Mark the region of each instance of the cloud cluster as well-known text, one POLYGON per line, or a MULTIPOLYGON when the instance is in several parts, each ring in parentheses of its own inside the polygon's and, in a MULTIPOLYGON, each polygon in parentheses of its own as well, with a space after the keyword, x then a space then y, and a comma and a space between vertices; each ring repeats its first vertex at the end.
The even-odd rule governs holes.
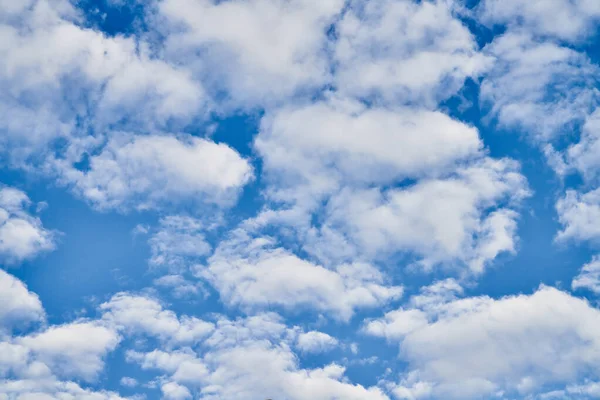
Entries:
POLYGON ((597 376, 595 368, 599 354, 600 338, 595 327, 600 321, 600 312, 585 301, 553 288, 541 286, 534 294, 511 296, 495 300, 486 296, 461 298, 461 289, 450 282, 442 282, 414 297, 408 307, 390 312, 384 318, 367 322, 364 332, 400 343, 400 357, 408 362, 410 367, 394 391, 398 398, 409 399, 432 398, 448 398, 465 399, 486 397, 525 396, 544 392, 545 385, 565 385, 588 377, 588 373, 597 376))

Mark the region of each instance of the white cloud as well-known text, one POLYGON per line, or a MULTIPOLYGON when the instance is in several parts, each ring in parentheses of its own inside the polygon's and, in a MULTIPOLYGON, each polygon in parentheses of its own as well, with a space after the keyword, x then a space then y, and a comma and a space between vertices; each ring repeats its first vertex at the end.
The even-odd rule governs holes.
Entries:
POLYGON ((303 352, 308 353, 321 353, 329 351, 338 346, 338 340, 331 336, 325 333, 316 331, 310 331, 299 335, 297 341, 297 348, 303 352))
POLYGON ((437 102, 450 96, 459 90, 467 77, 474 77, 486 69, 492 60, 480 53, 474 37, 458 18, 453 17, 451 2, 441 1, 418 2, 387 0, 374 2, 361 0, 349 1, 348 8, 343 17, 336 25, 337 39, 334 58, 336 69, 334 80, 337 90, 350 95, 364 97, 373 97, 394 103, 423 102, 430 106, 435 106, 437 102))
POLYGON ((138 362, 145 369, 158 369, 166 374, 158 379, 171 384, 173 388, 185 387, 191 395, 198 395, 208 400, 226 399, 237 400, 252 398, 284 398, 292 400, 329 400, 338 399, 385 400, 389 398, 377 387, 367 388, 349 383, 344 376, 344 368, 334 364, 314 369, 304 369, 299 366, 298 357, 291 351, 291 344, 295 343, 298 337, 296 328, 291 329, 282 324, 281 319, 273 314, 261 314, 252 317, 235 320, 220 319, 214 332, 202 345, 203 349, 196 353, 189 348, 170 352, 158 350, 147 353, 129 352, 129 360, 138 362))
POLYGON ((412 307, 387 314, 385 318, 367 323, 366 332, 400 343, 400 358, 410 364, 404 378, 395 391, 399 398, 451 398, 462 399, 492 397, 499 391, 507 396, 535 394, 547 386, 570 384, 593 374, 600 357, 600 312, 582 300, 550 287, 542 287, 533 294, 507 297, 496 300, 485 296, 459 299, 446 295, 434 302, 435 307, 419 307, 418 302, 413 302, 412 307))
POLYGON ((25 193, 17 189, 4 186, 0 186, 0 258, 4 263, 11 264, 15 264, 31 258, 40 253, 46 251, 53 250, 55 245, 53 232, 47 230, 43 227, 39 218, 32 215, 27 211, 32 202, 25 193))
MULTIPOLYGON (((323 220, 326 228, 340 231, 358 248, 357 255, 383 258, 387 255, 399 252, 416 254, 424 268, 430 268, 439 263, 464 263, 475 273, 481 273, 487 264, 502 252, 515 252, 516 222, 518 215, 514 208, 528 194, 527 185, 515 162, 505 159, 499 160, 485 159, 470 166, 458 169, 455 175, 437 179, 424 179, 411 186, 383 191, 376 189, 351 191, 343 190, 329 200, 323 220)), ((316 244, 327 245, 322 238, 317 237, 316 244)))
POLYGON ((586 193, 582 193, 572 190, 568 190, 565 196, 557 201, 556 207, 560 222, 564 227, 557 235, 557 240, 566 240, 570 239, 583 240, 597 240, 600 236, 600 206, 600 188, 586 193))
POLYGON ((382 183, 407 178, 439 173, 459 162, 477 155, 482 146, 477 129, 455 120, 440 112, 406 108, 397 109, 375 108, 366 108, 358 103, 334 98, 327 101, 300 107, 282 108, 266 116, 261 122, 261 131, 255 143, 264 160, 267 173, 284 176, 291 185, 300 185, 303 190, 321 191, 336 190, 340 180, 365 183, 370 182, 382 183))
POLYGON ((116 331, 96 322, 87 322, 83 321, 57 326, 52 326, 42 332, 19 338, 15 341, 30 349, 37 359, 41 361, 61 376, 81 378, 85 380, 93 380, 104 367, 103 357, 109 352, 115 349, 121 338, 116 331))
POLYGON ((185 386, 182 386, 174 382, 169 382, 161 385, 161 390, 165 399, 174 400, 181 400, 193 398, 190 392, 185 386))
POLYGON ((153 283, 156 287, 160 287, 170 289, 174 297, 178 298, 182 298, 198 296, 200 293, 203 297, 206 293, 205 290, 201 282, 194 282, 185 278, 180 275, 174 275, 172 274, 163 276, 154 280, 153 283))
POLYGON ((210 253, 211 247, 207 242, 205 238, 205 233, 212 227, 201 220, 187 216, 175 215, 161 218, 158 229, 149 240, 152 256, 150 263, 157 266, 166 266, 172 268, 176 268, 184 266, 192 260, 210 253))
POLYGON ((229 241, 223 241, 208 261, 207 267, 198 266, 198 275, 208 279, 219 292, 223 302, 230 306, 238 306, 248 310, 276 305, 289 310, 299 310, 306 307, 328 313, 334 317, 346 320, 350 318, 356 309, 376 307, 401 296, 403 288, 396 286, 386 286, 383 274, 369 264, 345 264, 329 269, 298 257, 282 248, 276 247, 272 239, 264 238, 250 238, 246 232, 237 229, 229 241))
POLYGON ((0 331, 9 330, 15 326, 20 326, 26 323, 41 321, 45 320, 45 313, 41 303, 37 295, 29 291, 24 283, 4 271, 0 270, 0 331))
POLYGON ((224 144, 218 144, 201 138, 161 136, 157 135, 141 136, 122 134, 113 137, 99 155, 90 158, 90 170, 85 172, 70 170, 65 178, 75 183, 77 191, 94 205, 101 209, 133 207, 139 209, 156 208, 166 204, 176 204, 186 201, 231 204, 239 189, 252 178, 252 166, 234 150, 224 144))
POLYGON ((13 166, 28 168, 43 165, 46 160, 52 173, 57 158, 65 162, 77 162, 85 151, 103 141, 104 132, 117 126, 140 130, 151 130, 175 122, 180 124, 205 115, 209 108, 202 86, 193 80, 189 72, 152 57, 149 45, 143 41, 120 36, 108 37, 101 32, 85 28, 80 23, 83 18, 69 1, 34 0, 26 7, 11 7, 11 17, 0 20, 0 57, 4 60, 0 74, 0 149, 13 166), (58 140, 62 146, 55 146, 58 140))
POLYGON ((82 388, 76 382, 64 382, 53 379, 25 379, 13 381, 4 381, 0 382, 0 398, 4 399, 33 400, 51 400, 62 399, 95 400, 125 400, 124 398, 113 392, 103 390, 97 391, 82 388), (3 394, 8 397, 2 398, 3 394))
POLYGON ((586 289, 591 291, 596 294, 600 294, 600 256, 594 256, 590 262, 584 265, 581 269, 579 273, 573 280, 571 286, 573 290, 586 289))
POLYGON ((225 90, 228 98, 233 100, 234 104, 252 108, 275 103, 306 89, 315 89, 329 81, 326 47, 326 31, 344 4, 344 0, 327 0, 316 2, 309 0, 260 0, 223 2, 211 0, 165 0, 158 5, 158 21, 165 21, 167 40, 165 46, 167 57, 179 64, 189 65, 214 91, 225 90))
POLYGON ((138 386, 138 382, 135 378, 127 377, 123 377, 122 379, 121 377, 120 384, 123 386, 131 388, 138 386))
POLYGON ((156 337, 167 343, 176 344, 184 343, 193 344, 206 337, 214 328, 213 324, 194 317, 185 316, 180 318, 172 311, 163 309, 162 305, 156 300, 152 298, 132 295, 127 293, 118 293, 112 297, 110 301, 102 304, 99 309, 103 312, 104 320, 129 333, 145 334, 156 337))
POLYGON ((569 41, 577 41, 594 34, 594 25, 600 20, 600 7, 595 0, 558 0, 550 2, 543 0, 485 0, 480 3, 479 10, 482 20, 490 24, 504 24, 517 29, 521 28, 543 36, 552 36, 569 41), (569 20, 568 24, 562 23, 569 20))
POLYGON ((563 165, 568 169, 572 169, 578 171, 582 175, 586 182, 591 182, 596 183, 597 179, 600 175, 600 162, 597 156, 600 151, 600 111, 597 110, 587 118, 583 127, 579 141, 569 146, 564 152, 563 165))
POLYGON ((511 129, 516 128, 533 137, 545 141, 567 132, 575 124, 584 120, 598 100, 598 91, 595 87, 599 68, 590 62, 586 55, 551 41, 538 41, 526 33, 509 31, 485 47, 484 52, 496 59, 494 66, 481 83, 481 101, 491 106, 491 114, 498 119, 501 126, 511 129))

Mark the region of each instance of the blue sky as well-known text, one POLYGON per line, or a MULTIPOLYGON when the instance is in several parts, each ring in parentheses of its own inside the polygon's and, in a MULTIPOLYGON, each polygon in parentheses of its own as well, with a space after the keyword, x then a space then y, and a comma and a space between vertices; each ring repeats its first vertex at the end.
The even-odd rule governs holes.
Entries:
POLYGON ((245 400, 600 399, 600 110, 598 38, 600 3, 594 0, 376 0, 29 0, 0 2, 0 399, 169 400, 245 400))

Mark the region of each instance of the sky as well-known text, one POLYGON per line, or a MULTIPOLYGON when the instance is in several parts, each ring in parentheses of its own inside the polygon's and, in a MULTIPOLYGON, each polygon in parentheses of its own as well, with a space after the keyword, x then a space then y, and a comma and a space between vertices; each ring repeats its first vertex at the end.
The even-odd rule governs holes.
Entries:
POLYGON ((351 400, 600 399, 600 225, 600 1, 591 0, 0 0, 0 400, 190 400, 351 400))

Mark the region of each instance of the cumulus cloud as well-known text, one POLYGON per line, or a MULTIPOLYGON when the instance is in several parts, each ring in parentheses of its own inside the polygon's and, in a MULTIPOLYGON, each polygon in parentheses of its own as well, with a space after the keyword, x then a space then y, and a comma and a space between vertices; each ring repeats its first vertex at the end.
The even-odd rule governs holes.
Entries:
POLYGON ((527 184, 518 171, 518 165, 509 160, 494 160, 488 159, 478 164, 459 169, 456 175, 443 179, 425 179, 405 188, 382 191, 375 189, 356 191, 344 190, 331 198, 326 209, 325 227, 340 230, 361 250, 357 253, 374 257, 401 252, 417 254, 423 267, 430 268, 440 263, 463 262, 475 273, 482 272, 487 263, 503 252, 515 252, 517 212, 510 206, 511 202, 515 205, 524 197, 528 195, 527 184), (498 206, 507 203, 506 207, 498 206))
POLYGON ((121 338, 115 330, 98 323, 85 321, 50 327, 45 331, 20 338, 16 342, 26 347, 41 361, 61 376, 76 377, 86 380, 93 380, 104 367, 103 357, 109 352, 115 349, 121 338))
POLYGON ((159 226, 152 236, 149 240, 152 255, 150 263, 157 266, 165 266, 169 268, 180 268, 187 263, 210 253, 211 247, 206 240, 205 233, 212 227, 204 221, 187 216, 177 215, 163 217, 159 222, 159 226))
POLYGON ((593 27, 600 19, 600 7, 594 0, 579 0, 575 1, 565 0, 559 0, 549 3, 543 0, 513 0, 509 1, 497 0, 483 0, 478 7, 482 20, 490 24, 500 24, 507 25, 513 29, 525 29, 541 36, 550 36, 569 41, 579 41, 595 33, 593 27), (567 25, 561 22, 566 20, 570 21, 567 25))
POLYGON ((466 77, 475 77, 487 68, 491 60, 480 52, 473 36, 465 25, 453 15, 451 2, 442 1, 408 2, 389 0, 374 2, 359 0, 349 1, 347 10, 336 26, 337 39, 334 50, 334 62, 336 66, 334 81, 336 88, 342 93, 354 96, 372 98, 395 104, 420 102, 431 106, 457 92, 463 85, 466 77))
POLYGON ((44 228, 39 218, 29 213, 29 209, 31 202, 28 196, 23 192, 17 189, 0 185, 0 259, 7 264, 15 264, 31 258, 42 252, 54 249, 55 244, 54 237, 54 233, 44 228))
MULTIPOLYGON (((384 318, 369 322, 365 328, 366 332, 400 344, 400 358, 409 363, 409 368, 394 393, 400 398, 450 398, 463 399, 489 397, 503 392, 504 396, 536 394, 548 385, 569 384, 586 378, 598 360, 600 341, 595 325, 600 324, 600 313, 585 301, 550 287, 540 287, 534 294, 493 299, 488 297, 456 298, 461 293, 450 287, 450 296, 447 288, 442 291, 446 295, 439 297, 440 290, 435 290, 437 301, 425 303, 436 307, 423 306, 416 298, 409 307, 386 314, 384 318)), ((419 298, 431 298, 432 293, 426 291, 419 298)))
POLYGON ((326 47, 327 31, 344 5, 344 0, 327 0, 316 3, 310 0, 278 1, 259 0, 222 2, 211 0, 192 1, 188 0, 169 0, 158 3, 157 19, 163 23, 166 38, 165 50, 168 58, 180 64, 187 65, 200 77, 207 76, 207 86, 216 91, 224 91, 235 105, 252 108, 276 103, 299 92, 316 89, 330 81, 326 47), (223 31, 223 26, 233 27, 223 31))
POLYGON ((326 352, 338 346, 338 340, 331 336, 325 333, 316 331, 311 331, 299 335, 297 341, 297 348, 303 352, 310 353, 319 353, 326 352))
POLYGON ((114 136, 98 155, 91 157, 89 171, 69 170, 65 178, 67 182, 73 182, 77 191, 99 209, 122 208, 151 209, 167 204, 176 204, 187 201, 223 204, 232 204, 238 190, 252 178, 252 166, 235 151, 224 144, 218 144, 208 140, 194 137, 179 137, 153 135, 143 136, 124 134, 114 136))
POLYGON ((144 334, 156 337, 167 343, 182 343, 193 344, 205 337, 214 329, 213 324, 194 317, 184 317, 180 318, 172 311, 163 309, 162 305, 156 300, 149 297, 137 296, 126 293, 120 293, 115 295, 107 302, 100 306, 104 320, 114 326, 131 334, 144 334))
POLYGON ((579 273, 573 280, 571 286, 573 290, 586 289, 591 291, 596 294, 600 294, 600 256, 594 256, 590 262, 584 265, 581 269, 579 273))
POLYGON ((140 363, 141 367, 149 370, 154 369, 166 373, 161 378, 179 393, 200 393, 206 399, 245 399, 258 397, 284 398, 296 400, 314 399, 331 400, 339 398, 352 399, 387 400, 388 398, 381 390, 375 387, 367 388, 349 383, 344 378, 344 368, 334 363, 323 368, 309 369, 301 368, 291 346, 298 336, 296 330, 288 328, 283 324, 280 318, 273 314, 262 314, 255 316, 236 320, 220 319, 214 332, 204 343, 202 352, 197 353, 188 348, 169 352, 158 350, 146 353, 130 352, 128 356, 130 361, 140 363), (184 387, 187 391, 178 389, 184 387))
POLYGON ((407 109, 367 108, 358 103, 333 97, 331 101, 312 104, 302 107, 282 108, 262 119, 260 134, 254 143, 264 160, 267 172, 286 176, 290 184, 314 191, 337 190, 340 179, 358 182, 383 183, 442 171, 460 161, 477 155, 482 146, 476 129, 453 119, 440 112, 408 108, 407 109), (329 187, 320 187, 329 182, 329 187))
POLYGON ((219 291, 222 301, 231 306, 239 306, 248 310, 276 305, 290 311, 308 308, 331 314, 333 317, 345 320, 349 319, 357 309, 379 306, 402 295, 402 288, 398 286, 386 285, 384 275, 372 266, 367 264, 345 264, 329 269, 301 258, 283 248, 277 247, 273 240, 267 237, 251 238, 243 229, 232 233, 232 239, 223 242, 209 259, 206 267, 198 267, 198 275, 207 279, 219 291))
POLYGON ((566 240, 570 239, 581 240, 597 240, 600 236, 600 226, 597 221, 600 221, 600 189, 596 189, 586 193, 581 193, 574 190, 568 190, 564 196, 557 201, 556 208, 559 218, 563 228, 557 235, 557 240, 566 240))
POLYGON ((148 44, 120 36, 108 37, 103 33, 80 26, 81 16, 69 1, 35 0, 22 7, 3 8, 9 10, 9 17, 0 20, 0 55, 4 61, 0 74, 0 121, 0 148, 14 166, 27 167, 57 158, 77 161, 85 149, 102 142, 103 131, 115 126, 133 125, 137 129, 147 129, 163 126, 173 120, 187 121, 204 113, 205 101, 203 89, 188 73, 151 56, 148 44), (67 144, 56 147, 57 140, 67 144))
POLYGON ((45 313, 38 296, 34 293, 30 292, 25 284, 13 276, 0 269, 0 332, 6 329, 10 329, 14 326, 19 326, 31 322, 43 321, 45 318, 45 313))
POLYGON ((495 38, 483 51, 496 59, 493 68, 485 76, 481 84, 481 100, 484 105, 490 105, 490 114, 497 119, 501 126, 511 129, 518 129, 544 143, 558 135, 568 133, 569 129, 582 122, 593 109, 598 100, 597 80, 598 68, 586 55, 552 41, 537 40, 527 33, 509 31, 503 35, 495 38))

